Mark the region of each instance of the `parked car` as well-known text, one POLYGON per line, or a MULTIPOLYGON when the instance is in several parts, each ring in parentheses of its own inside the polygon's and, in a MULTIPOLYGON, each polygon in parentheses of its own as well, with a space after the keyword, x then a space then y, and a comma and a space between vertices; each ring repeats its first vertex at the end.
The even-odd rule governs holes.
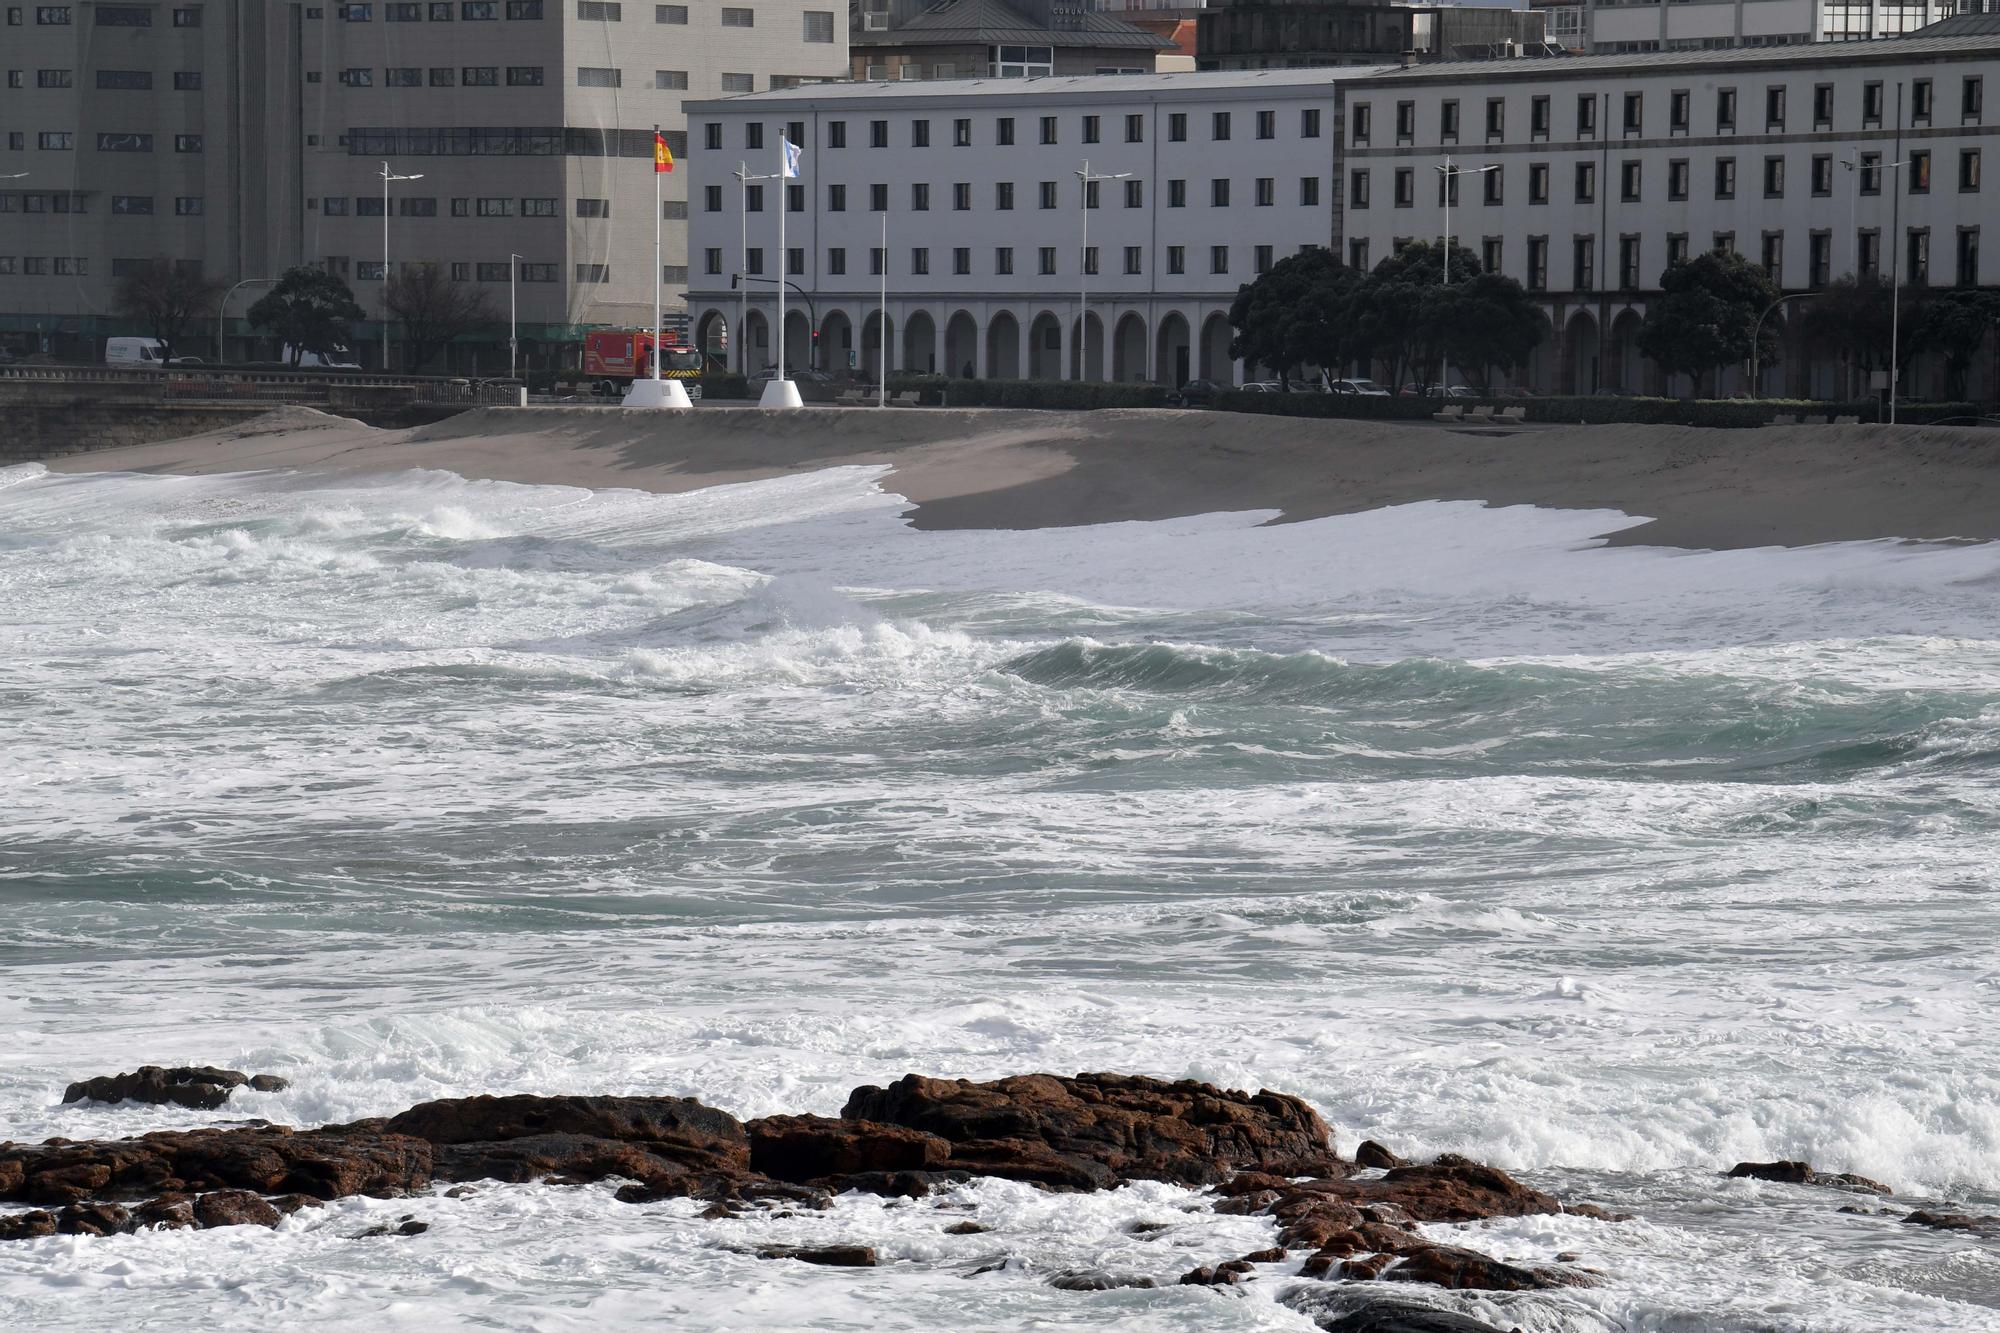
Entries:
POLYGON ((1389 392, 1370 379, 1363 378, 1333 380, 1328 384, 1329 391, 1337 395, 1382 396, 1389 396, 1389 392))
POLYGON ((1167 395, 1168 405, 1185 408, 1211 406, 1217 394, 1225 391, 1225 386, 1203 379, 1195 379, 1187 382, 1167 395))

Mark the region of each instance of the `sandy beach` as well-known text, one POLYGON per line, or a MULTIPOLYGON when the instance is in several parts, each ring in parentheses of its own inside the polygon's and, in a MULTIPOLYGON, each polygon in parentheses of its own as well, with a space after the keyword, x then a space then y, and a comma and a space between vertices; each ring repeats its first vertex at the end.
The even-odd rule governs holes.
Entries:
POLYGON ((810 410, 786 416, 719 408, 647 419, 599 408, 479 409, 423 429, 380 430, 300 408, 276 412, 247 429, 69 457, 49 464, 54 472, 146 471, 194 474, 272 469, 351 474, 439 468, 471 478, 673 492, 849 464, 888 465, 885 485, 914 503, 908 520, 920 529, 1025 529, 1268 509, 1290 522, 1429 499, 1616 510, 1652 520, 1608 535, 1612 544, 1724 549, 1868 539, 1990 539, 2000 535, 2000 448, 1989 431, 1957 427, 1799 426, 1740 431, 1661 426, 1540 427, 1513 433, 1478 433, 1419 424, 1284 419, 1182 411, 810 410))

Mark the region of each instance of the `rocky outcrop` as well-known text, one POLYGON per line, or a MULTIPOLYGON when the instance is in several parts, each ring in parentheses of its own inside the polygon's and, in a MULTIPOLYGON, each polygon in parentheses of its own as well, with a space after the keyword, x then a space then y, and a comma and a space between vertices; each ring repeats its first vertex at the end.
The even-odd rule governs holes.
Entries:
POLYGON ((69 1084, 62 1101, 67 1104, 88 1100, 107 1103, 132 1102, 160 1105, 177 1105, 193 1109, 210 1110, 222 1108, 235 1088, 247 1086, 259 1092, 281 1091, 289 1086, 286 1079, 270 1074, 253 1075, 214 1067, 164 1067, 147 1065, 128 1073, 93 1078, 69 1084))
POLYGON ((851 1094, 841 1118, 909 1127, 950 1143, 950 1165, 979 1174, 1027 1181, 1055 1189, 1092 1190, 1140 1179, 1195 1185, 1214 1184, 1243 1169, 1289 1176, 1345 1174, 1351 1168, 1330 1149, 1330 1129, 1303 1100, 1269 1092, 1250 1095, 1192 1081, 1172 1082, 1118 1074, 1085 1074, 1072 1078, 1030 1074, 983 1083, 908 1075, 887 1088, 863 1087, 851 1094))
POLYGON ((1815 1170, 1808 1162, 1787 1160, 1764 1163, 1739 1162, 1726 1174, 1728 1178, 1748 1178, 1774 1182, 1827 1187, 1887 1196, 1893 1192, 1888 1186, 1866 1177, 1851 1173, 1823 1173, 1815 1170))
POLYGON ((2000 1236, 2000 1217, 1968 1214, 1941 1210, 1920 1209, 1911 1212, 1900 1219, 1903 1223, 1927 1227, 1936 1230, 1966 1232, 2000 1236))

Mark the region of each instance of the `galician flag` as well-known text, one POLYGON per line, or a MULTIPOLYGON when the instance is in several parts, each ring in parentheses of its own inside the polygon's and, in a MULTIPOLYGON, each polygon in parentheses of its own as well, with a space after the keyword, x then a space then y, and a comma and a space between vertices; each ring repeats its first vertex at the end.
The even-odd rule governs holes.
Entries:
POLYGON ((792 178, 800 175, 799 166, 802 156, 802 149, 787 138, 781 137, 781 146, 783 154, 783 164, 781 172, 782 177, 792 178))
POLYGON ((662 134, 656 130, 654 152, 655 173, 670 173, 674 167, 674 160, 667 142, 662 134))

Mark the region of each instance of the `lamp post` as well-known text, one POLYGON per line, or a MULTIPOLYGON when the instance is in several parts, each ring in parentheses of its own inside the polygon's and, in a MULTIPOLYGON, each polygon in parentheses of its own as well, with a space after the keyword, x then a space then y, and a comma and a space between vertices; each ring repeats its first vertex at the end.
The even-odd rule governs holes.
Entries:
POLYGON ((1767 317, 1785 303, 1792 300, 1817 296, 1822 293, 1807 291, 1782 295, 1768 305, 1760 314, 1753 328, 1750 368, 1750 390, 1753 398, 1762 397, 1759 377, 1759 361, 1761 325, 1767 317))
MULTIPOLYGON (((1079 258, 1079 313, 1077 331, 1077 379, 1081 381, 1087 378, 1088 255, 1088 220, 1091 209, 1091 186, 1101 181, 1126 179, 1132 176, 1132 172, 1112 173, 1093 173, 1086 158, 1077 174, 1081 182, 1082 200, 1081 248, 1079 258)), ((1109 362, 1109 349, 1107 345, 1104 361, 1109 362)))
POLYGON ((886 383, 888 374, 889 340, 889 323, 887 313, 887 283, 888 261, 887 232, 887 212, 885 207, 881 220, 881 286, 878 337, 878 408, 886 408, 886 383))
POLYGON ((1458 177, 1468 175, 1481 175, 1500 170, 1496 163, 1468 169, 1455 166, 1448 155, 1443 164, 1435 168, 1440 172, 1443 191, 1443 253, 1441 263, 1441 285, 1447 286, 1451 283, 1449 266, 1451 241, 1450 212, 1453 184, 1458 177))
POLYGON ((30 173, 24 172, 4 176, 0 176, 0 180, 16 180, 26 178, 30 173))
MULTIPOLYGON (((777 174, 753 174, 748 172, 747 163, 739 162, 739 167, 734 174, 739 182, 739 204, 740 238, 739 271, 748 274, 747 251, 747 187, 749 183, 777 179, 777 174)), ((748 285, 747 280, 740 289, 738 334, 739 352, 739 368, 746 377, 751 373, 749 345, 747 337, 747 297, 748 285)), ((785 202, 781 197, 780 204, 781 210, 785 202)), ((782 255, 780 259, 782 277, 782 255)), ((782 329, 778 335, 782 340, 782 329)))
MULTIPOLYGON (((1888 424, 1895 424, 1899 375, 1900 270, 1901 266, 1900 221, 1901 170, 1912 164, 1910 158, 1887 164, 1888 169, 1896 173, 1893 178, 1892 225, 1889 239, 1891 275, 1891 337, 1890 364, 1887 369, 1888 385, 1888 424)), ((1899 84, 1898 97, 1900 120, 1901 88, 1899 84)))
POLYGON ((278 280, 270 278, 252 278, 239 281, 228 290, 218 307, 216 338, 216 360, 219 365, 224 359, 223 346, 225 317, 228 303, 236 291, 247 285, 263 283, 275 284, 278 280))
POLYGON ((381 371, 386 374, 388 370, 389 320, 388 298, 389 294, 389 187, 392 182, 422 180, 422 173, 411 175, 392 173, 386 160, 381 168, 383 211, 382 317, 381 342, 381 371))
POLYGON ((523 259, 521 255, 510 252, 509 297, 510 321, 509 356, 509 379, 517 378, 518 325, 516 293, 516 280, 518 273, 518 264, 523 259))

